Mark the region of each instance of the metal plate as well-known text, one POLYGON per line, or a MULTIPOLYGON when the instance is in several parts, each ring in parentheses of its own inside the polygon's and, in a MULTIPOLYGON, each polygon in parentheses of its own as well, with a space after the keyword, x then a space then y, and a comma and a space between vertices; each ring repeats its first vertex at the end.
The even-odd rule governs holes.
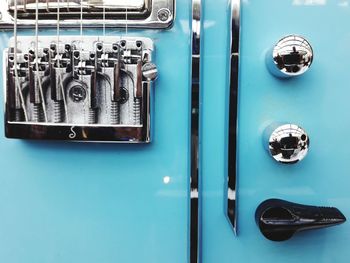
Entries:
MULTIPOLYGON (((20 28, 34 28, 36 21, 36 8, 38 5, 38 24, 42 27, 56 27, 58 20, 61 27, 80 27, 81 23, 85 27, 127 27, 144 28, 163 29, 172 26, 175 15, 175 0, 124 0, 120 1, 104 0, 87 0, 81 1, 79 0, 61 1, 58 6, 58 0, 38 0, 38 4, 35 0, 21 0, 17 2, 17 26, 20 28), (81 11, 83 11, 83 15, 81 17, 81 11)), ((0 0, 0 10, 1 14, 0 29, 12 29, 14 24, 15 16, 15 2, 12 0, 0 0)))
POLYGON ((102 37, 86 36, 82 38, 78 36, 61 37, 57 46, 57 37, 43 36, 38 39, 38 45, 34 37, 18 37, 18 52, 13 52, 14 48, 15 38, 11 38, 9 48, 5 50, 4 61, 6 68, 4 75, 6 94, 5 100, 6 108, 6 136, 10 138, 35 139, 74 140, 85 141, 108 141, 130 143, 150 142, 151 92, 151 80, 145 77, 145 66, 152 65, 153 42, 150 38, 134 37, 102 37))

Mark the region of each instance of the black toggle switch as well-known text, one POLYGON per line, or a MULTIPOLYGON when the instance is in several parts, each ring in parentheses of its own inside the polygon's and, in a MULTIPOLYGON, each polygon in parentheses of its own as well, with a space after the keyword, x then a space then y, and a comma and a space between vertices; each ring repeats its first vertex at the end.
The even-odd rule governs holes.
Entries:
POLYGON ((297 232, 307 230, 323 228, 333 226, 344 223, 346 220, 345 216, 336 208, 311 206, 294 203, 278 199, 270 199, 261 203, 256 210, 255 217, 256 222, 262 234, 268 239, 274 241, 284 241, 289 239, 297 232))

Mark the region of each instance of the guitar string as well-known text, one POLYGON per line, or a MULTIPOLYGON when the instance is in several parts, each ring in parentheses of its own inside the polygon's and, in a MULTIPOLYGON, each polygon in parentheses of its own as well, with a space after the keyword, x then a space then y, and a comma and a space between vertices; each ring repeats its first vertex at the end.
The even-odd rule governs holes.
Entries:
MULTIPOLYGON (((83 80, 83 43, 83 0, 80 0, 80 53, 78 66, 77 70, 78 72, 80 81, 83 86, 83 80)), ((85 99, 83 103, 84 107, 84 116, 86 116, 86 112, 85 110, 86 106, 86 102, 85 99)), ((89 111, 88 111, 89 113, 91 112, 89 111)), ((89 121, 89 116, 88 119, 89 121)), ((91 93, 91 90, 90 91, 91 93)))
MULTIPOLYGON (((127 38, 128 34, 128 6, 126 6, 126 16, 125 14, 126 19, 125 24, 126 22, 125 27, 125 37, 127 38)), ((127 76, 125 81, 124 79, 124 84, 126 84, 126 88, 129 89, 129 79, 127 76)), ((128 72, 128 68, 129 70, 127 63, 124 64, 125 70, 127 72, 128 72)), ((127 39, 126 39, 125 40, 125 49, 127 46, 127 39)), ((133 103, 135 103, 134 100, 133 103)), ((121 57, 120 54, 119 56, 121 57)))
POLYGON ((128 7, 126 7, 126 37, 128 34, 128 7))
MULTIPOLYGON (((80 59, 78 66, 78 73, 79 71, 80 67, 82 71, 82 59, 83 43, 83 0, 81 0, 80 3, 80 52, 79 61, 80 59)), ((80 74, 80 79, 82 82, 82 74, 80 74)), ((82 73, 81 71, 80 73, 82 73)))
MULTIPOLYGON (((106 7, 104 3, 103 6, 103 38, 102 43, 103 47, 102 52, 103 56, 105 56, 105 48, 106 32, 106 7)), ((103 73, 105 73, 105 67, 103 67, 103 73)), ((103 58, 102 60, 102 65, 103 63, 103 58)))
POLYGON ((20 86, 18 74, 17 63, 18 44, 17 29, 17 23, 18 25, 17 16, 17 0, 15 0, 14 3, 14 28, 14 61, 15 81, 15 86, 19 95, 20 99, 21 107, 22 107, 25 121, 28 122, 28 116, 24 98, 23 95, 22 90, 20 86))
POLYGON ((68 108, 66 99, 65 94, 62 77, 60 69, 60 55, 59 51, 60 39, 60 0, 57 0, 57 51, 56 49, 57 55, 57 68, 59 69, 58 72, 58 84, 59 84, 63 100, 64 107, 66 120, 67 124, 69 122, 68 115, 68 108))
POLYGON ((106 7, 104 3, 103 5, 103 35, 105 38, 106 34, 106 7))
MULTIPOLYGON (((103 65, 103 59, 106 58, 106 63, 108 63, 108 61, 105 50, 106 36, 106 5, 107 4, 103 3, 103 35, 102 46, 103 44, 102 54, 104 57, 101 56, 101 65, 103 65)), ((104 75, 106 70, 106 65, 105 64, 102 68, 102 71, 104 75)), ((96 58, 95 70, 97 71, 97 60, 96 58)), ((105 92, 105 101, 107 101, 107 92, 105 92)), ((107 107, 106 109, 106 114, 107 112, 107 107)))
POLYGON ((39 61, 38 63, 39 55, 39 10, 39 2, 40 1, 36 0, 36 11, 35 18, 36 16, 35 27, 35 51, 36 59, 35 57, 36 69, 36 82, 39 86, 39 91, 41 99, 42 108, 44 116, 45 122, 48 122, 47 114, 46 109, 45 100, 44 96, 43 91, 41 80, 39 74, 39 61))

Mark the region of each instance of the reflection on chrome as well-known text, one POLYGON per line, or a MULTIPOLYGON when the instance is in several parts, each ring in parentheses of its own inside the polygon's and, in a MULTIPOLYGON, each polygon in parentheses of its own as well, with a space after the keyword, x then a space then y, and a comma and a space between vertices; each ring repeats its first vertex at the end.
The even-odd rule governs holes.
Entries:
POLYGON ((238 235, 237 222, 238 215, 237 214, 238 209, 237 196, 237 181, 238 177, 237 170, 237 134, 238 104, 239 82, 239 63, 240 41, 240 12, 241 4, 240 0, 231 0, 231 23, 230 38, 231 42, 230 49, 230 87, 229 108, 228 145, 227 149, 228 154, 227 175, 227 216, 235 234, 238 235))
POLYGON ((200 173, 199 147, 200 145, 199 141, 200 115, 200 93, 201 85, 200 81, 201 63, 201 32, 202 22, 201 17, 202 13, 202 4, 201 0, 192 0, 192 26, 191 31, 192 43, 192 62, 191 66, 192 70, 191 103, 191 135, 190 139, 191 143, 191 162, 190 167, 191 171, 190 182, 190 194, 191 198, 190 209, 190 240, 189 263, 196 263, 200 262, 201 231, 200 216, 200 180, 201 182, 200 173))
POLYGON ((313 51, 311 46, 309 42, 304 38, 300 36, 294 35, 288 35, 280 40, 267 54, 266 61, 268 68, 272 74, 278 77, 291 77, 300 75, 306 72, 310 67, 313 61, 313 51))
MULTIPOLYGON (((300 127, 294 124, 284 124, 274 129, 269 138, 268 139, 268 150, 271 156, 277 161, 281 163, 289 164, 293 164, 298 162, 304 159, 308 153, 310 140, 308 134, 300 127)), ((268 127, 267 134, 271 129, 273 127, 268 127)))

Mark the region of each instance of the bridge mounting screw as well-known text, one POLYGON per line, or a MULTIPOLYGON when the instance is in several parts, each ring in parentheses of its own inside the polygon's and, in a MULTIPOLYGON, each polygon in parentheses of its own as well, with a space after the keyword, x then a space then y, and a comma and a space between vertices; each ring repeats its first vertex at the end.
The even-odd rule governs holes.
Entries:
POLYGON ((166 8, 163 8, 159 10, 158 13, 158 18, 160 21, 165 22, 169 20, 171 16, 171 14, 170 10, 166 8))
POLYGON ((149 63, 145 63, 142 68, 143 76, 148 80, 153 81, 157 79, 158 75, 158 70, 156 65, 152 63, 148 62, 149 63))

